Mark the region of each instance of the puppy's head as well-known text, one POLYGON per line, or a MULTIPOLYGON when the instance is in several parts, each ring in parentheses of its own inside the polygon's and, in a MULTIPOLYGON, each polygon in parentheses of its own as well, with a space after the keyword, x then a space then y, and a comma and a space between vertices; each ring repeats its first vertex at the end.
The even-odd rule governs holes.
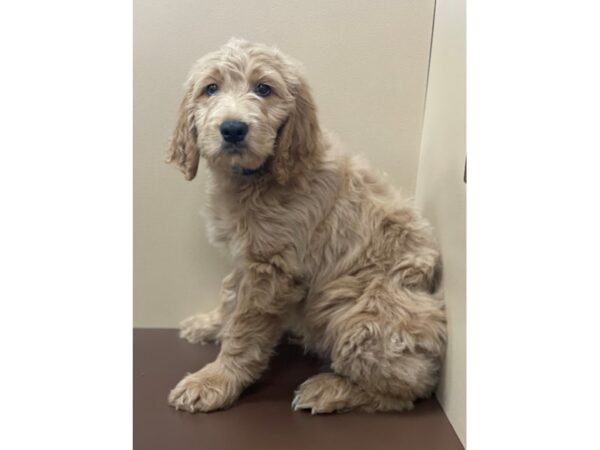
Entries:
POLYGON ((314 104, 311 95, 297 63, 273 48, 233 38, 222 48, 201 58, 193 67, 185 84, 185 94, 179 110, 177 123, 168 152, 168 161, 176 164, 189 181, 196 176, 200 156, 205 158, 210 169, 225 176, 244 177, 268 170, 280 184, 286 183, 294 173, 309 164, 317 150, 319 130, 314 104))

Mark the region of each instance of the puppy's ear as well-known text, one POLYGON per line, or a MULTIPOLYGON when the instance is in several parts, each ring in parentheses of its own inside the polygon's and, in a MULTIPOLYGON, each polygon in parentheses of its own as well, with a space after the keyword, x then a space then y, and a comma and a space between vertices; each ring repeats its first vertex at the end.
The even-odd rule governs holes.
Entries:
POLYGON ((175 164, 184 175, 187 180, 191 180, 195 177, 198 167, 200 154, 197 144, 197 131, 195 125, 195 120, 193 111, 192 90, 190 87, 184 97, 179 108, 176 126, 170 141, 166 162, 175 164))
POLYGON ((295 106, 279 132, 273 160, 272 170, 276 180, 281 184, 285 184, 295 174, 302 170, 310 169, 313 160, 318 150, 318 142, 320 131, 315 107, 310 90, 305 80, 301 78, 298 86, 292 91, 295 101, 295 106))

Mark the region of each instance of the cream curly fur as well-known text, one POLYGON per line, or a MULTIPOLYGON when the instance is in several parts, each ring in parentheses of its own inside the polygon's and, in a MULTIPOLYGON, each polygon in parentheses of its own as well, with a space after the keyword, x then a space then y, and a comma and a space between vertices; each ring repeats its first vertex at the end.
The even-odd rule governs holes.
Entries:
POLYGON ((186 377, 171 391, 168 402, 176 408, 191 412, 216 410, 231 405, 245 388, 260 377, 283 331, 294 333, 308 348, 330 362, 331 371, 311 377, 297 389, 292 407, 318 413, 357 409, 365 411, 410 410, 415 399, 430 395, 437 382, 446 340, 444 304, 437 289, 440 255, 429 226, 416 210, 361 160, 344 153, 340 144, 319 128, 314 103, 299 64, 273 48, 236 39, 199 60, 191 71, 169 151, 169 161, 177 165, 189 181, 195 176, 201 156, 208 164, 209 217, 208 232, 213 243, 227 247, 235 267, 223 282, 221 307, 212 312, 191 317, 182 323, 181 336, 193 343, 220 340, 221 350, 215 362, 186 377), (243 120, 250 128, 238 152, 228 152, 218 127, 227 119, 243 120), (271 94, 262 98, 253 91, 258 82, 271 86, 271 94), (204 87, 213 83, 219 85, 216 94, 207 93, 204 87), (257 173, 243 174, 239 169, 258 169, 257 173))

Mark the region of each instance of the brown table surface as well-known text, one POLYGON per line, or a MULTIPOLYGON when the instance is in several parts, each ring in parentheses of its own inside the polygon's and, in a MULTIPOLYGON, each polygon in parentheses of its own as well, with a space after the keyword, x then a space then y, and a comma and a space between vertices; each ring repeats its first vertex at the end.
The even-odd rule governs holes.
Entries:
POLYGON ((313 416, 307 412, 293 412, 290 407, 295 388, 309 376, 320 371, 321 363, 314 358, 304 355, 298 347, 285 344, 280 345, 269 369, 258 383, 249 388, 230 409, 206 414, 191 414, 175 410, 168 405, 167 396, 171 388, 188 372, 196 371, 216 357, 219 348, 214 345, 193 345, 179 339, 175 329, 133 329, 134 412, 133 429, 135 450, 185 450, 189 449, 234 450, 242 449, 279 450, 314 449, 375 450, 392 449, 403 450, 451 450, 463 448, 439 404, 434 398, 418 402, 411 412, 367 414, 351 412, 343 414, 313 416))

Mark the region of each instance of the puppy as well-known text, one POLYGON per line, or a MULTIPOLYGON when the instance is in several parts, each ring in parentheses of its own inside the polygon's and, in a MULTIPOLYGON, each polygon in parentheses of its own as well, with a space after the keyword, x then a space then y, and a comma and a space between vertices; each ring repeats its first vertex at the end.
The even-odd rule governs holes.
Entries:
POLYGON ((196 372, 185 376, 170 393, 168 402, 178 410, 207 412, 230 406, 245 388, 258 379, 267 366, 275 345, 284 331, 295 334, 309 350, 331 362, 329 371, 310 377, 296 390, 292 408, 310 410, 313 414, 358 410, 371 412, 409 410, 417 398, 430 396, 437 383, 446 341, 445 309, 437 288, 441 258, 430 227, 417 211, 362 161, 343 152, 341 145, 320 128, 313 99, 299 64, 274 48, 233 39, 220 49, 201 58, 191 69, 167 157, 190 181, 196 175, 201 156, 208 166, 208 231, 211 242, 226 248, 233 260, 233 271, 223 280, 220 306, 212 312, 196 315, 182 322, 181 336, 193 343, 221 341, 218 359, 196 372))

